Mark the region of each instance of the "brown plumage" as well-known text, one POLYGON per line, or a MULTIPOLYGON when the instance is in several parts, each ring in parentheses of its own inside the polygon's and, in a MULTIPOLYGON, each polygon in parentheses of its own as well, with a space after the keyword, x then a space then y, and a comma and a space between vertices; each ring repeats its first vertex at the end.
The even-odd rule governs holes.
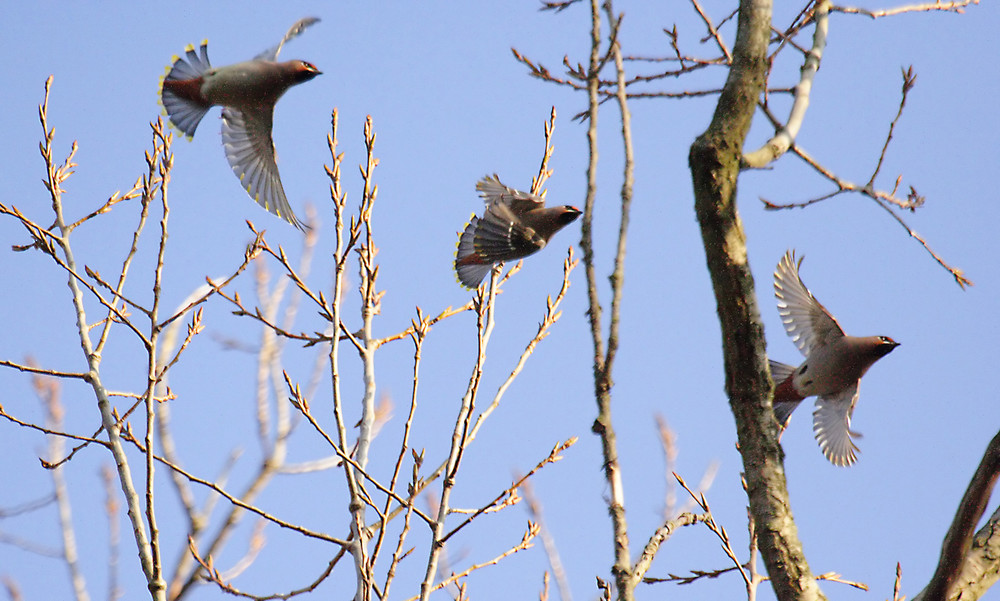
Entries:
POLYGON ((546 208, 541 197, 504 186, 496 175, 485 177, 477 183, 476 187, 486 204, 482 218, 473 216, 459 239, 455 262, 456 273, 461 284, 469 288, 476 288, 495 263, 523 258, 543 248, 555 233, 578 218, 581 212, 574 207, 567 205, 546 208))
POLYGON ((861 436, 850 429, 851 416, 858 397, 859 380, 875 362, 900 345, 887 336, 854 337, 846 335, 832 315, 813 297, 800 278, 798 271, 801 261, 796 262, 794 253, 789 250, 778 264, 774 276, 774 286, 778 309, 787 332, 806 359, 798 368, 770 360, 772 377, 776 385, 774 393, 774 411, 781 426, 786 427, 791 414, 803 399, 810 396, 817 396, 813 430, 823 453, 835 465, 847 467, 856 461, 858 448, 851 437, 861 436))

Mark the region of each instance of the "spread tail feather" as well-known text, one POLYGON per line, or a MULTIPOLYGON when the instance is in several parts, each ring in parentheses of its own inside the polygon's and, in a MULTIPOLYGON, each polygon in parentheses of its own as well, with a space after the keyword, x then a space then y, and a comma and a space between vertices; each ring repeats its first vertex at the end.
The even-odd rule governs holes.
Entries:
POLYGON ((479 218, 473 215, 460 237, 456 251, 455 268, 459 282, 464 286, 470 289, 476 289, 493 267, 493 262, 482 259, 476 251, 474 243, 477 227, 479 223, 479 218))
POLYGON ((190 44, 186 49, 186 59, 176 55, 161 82, 160 101, 171 123, 188 138, 192 138, 198 125, 211 106, 200 99, 200 80, 203 74, 211 68, 207 53, 207 40, 200 45, 200 56, 190 44))
POLYGON ((787 427, 792 413, 800 404, 802 399, 794 400, 778 400, 779 395, 778 390, 794 373, 796 367, 775 361, 769 360, 772 377, 776 387, 773 409, 778 422, 782 429, 787 427))
POLYGON ((802 401, 787 401, 783 402, 776 402, 773 406, 774 412, 779 425, 782 429, 787 428, 791 415, 801 402, 802 401))

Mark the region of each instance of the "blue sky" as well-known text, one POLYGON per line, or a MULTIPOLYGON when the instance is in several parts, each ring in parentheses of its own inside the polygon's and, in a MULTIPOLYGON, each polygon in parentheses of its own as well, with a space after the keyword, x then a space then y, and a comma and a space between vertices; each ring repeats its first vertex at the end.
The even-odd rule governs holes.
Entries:
MULTIPOLYGON (((900 67, 913 65, 918 76, 877 184, 888 189, 900 173, 928 202, 905 220, 976 284, 964 292, 891 217, 866 198, 844 195, 804 210, 765 212, 757 198, 794 203, 828 193, 831 187, 792 156, 740 179, 740 206, 772 358, 795 364, 801 357, 780 326, 770 283, 774 266, 788 247, 805 256, 802 279, 850 334, 887 334, 903 344, 865 376, 853 427, 862 433, 860 462, 848 470, 829 465, 812 439, 809 409, 800 409, 782 440, 794 513, 813 569, 868 583, 872 594, 826 583, 826 593, 846 600, 890 596, 896 561, 902 562, 904 593, 915 595, 933 572, 943 534, 1000 416, 990 378, 998 359, 997 196, 990 171, 997 159, 995 2, 964 14, 922 14, 879 20, 836 14, 799 143, 845 179, 867 181, 899 102, 900 67)), ((242 3, 184 3, 157 14, 136 3, 98 9, 84 4, 7 5, 0 35, 17 55, 3 67, 2 201, 48 224, 50 203, 43 187, 37 111, 46 77, 54 75, 49 117, 60 158, 78 140, 77 173, 65 184, 67 211, 81 217, 141 174, 157 107, 157 79, 174 54, 207 37, 214 65, 242 61, 275 44, 293 21, 311 14, 323 19, 281 52, 313 63, 325 74, 288 92, 276 109, 274 135, 284 187, 299 216, 309 202, 321 213, 321 241, 309 283, 321 290, 329 286, 332 221, 324 169, 330 110, 339 109, 345 185, 352 206, 359 200, 364 120, 370 114, 376 126, 379 194, 374 215, 384 301, 375 334, 384 336, 407 327, 417 305, 427 313, 466 303, 471 294, 456 284, 451 263, 458 230, 481 205, 473 186, 484 174, 497 172, 506 184, 526 190, 541 158, 543 122, 558 109, 548 202, 583 205, 586 161, 585 127, 570 118, 586 106, 583 95, 530 78, 509 52, 512 46, 561 75, 560 61, 586 62, 589 24, 582 6, 554 15, 537 11, 538 3, 284 3, 250 11, 242 3)), ((637 161, 614 410, 634 553, 659 524, 666 480, 653 416, 661 413, 676 431, 680 452, 676 470, 693 484, 714 461, 720 470, 707 495, 715 516, 746 555, 745 513, 733 419, 724 396, 718 321, 693 207, 686 152, 715 109, 708 100, 638 100, 631 104, 637 161)), ((533 481, 578 600, 595 596, 594 575, 607 579, 612 560, 599 441, 589 430, 595 416, 583 271, 577 270, 559 323, 535 353, 466 458, 455 499, 457 506, 477 507, 508 485, 513 471, 527 471, 559 441, 578 435, 580 442, 533 481)), ((192 142, 176 140, 163 306, 172 308, 205 279, 237 266, 250 239, 247 218, 295 257, 301 234, 260 209, 244 195, 223 157, 214 108, 192 142)), ((245 450, 232 479, 237 490, 258 457, 253 421, 253 355, 223 349, 220 339, 255 344, 260 333, 215 300, 206 307, 206 329, 172 375, 174 425, 183 458, 202 475, 215 475, 235 446, 245 450)), ((19 225, 7 217, 0 220, 0 306, 5 319, 0 357, 73 371, 83 366, 64 277, 39 253, 4 250, 28 240, 19 225)), ((434 328, 426 344, 414 443, 435 466, 442 456, 474 354, 474 318, 464 314, 434 328)), ((556 293, 564 250, 580 241, 576 223, 530 260, 501 294, 483 389, 491 397, 541 320, 546 295, 556 293)), ((111 456, 92 448, 72 461, 67 474, 90 595, 104 595, 107 561, 98 470, 111 456)), ((693 10, 685 3, 622 3, 624 53, 649 56, 670 53, 662 29, 677 23, 683 50, 703 56, 715 54, 693 10)), ((347 531, 341 476, 330 472, 306 479, 277 478, 259 504, 336 536, 347 531)), ((267 528, 269 547, 237 585, 262 594, 302 586, 321 570, 334 550, 267 528)), ((41 436, 6 423, 0 425, 0 509, 46 495, 51 481, 36 461, 45 446, 41 436)), ((617 110, 608 102, 600 117, 601 163, 595 225, 599 279, 610 273, 621 163, 617 110)), ((127 248, 138 207, 124 205, 74 235, 77 259, 108 276, 127 248)), ((478 520, 448 548, 456 569, 489 557, 520 538, 528 514, 520 508, 478 520)), ((392 396, 397 409, 371 459, 380 468, 392 462, 409 392, 411 347, 399 341, 379 354, 380 390, 392 396)), ((15 578, 26 598, 67 597, 70 588, 61 564, 0 542, 0 576, 15 578)), ((506 597, 536 596, 546 562, 538 546, 469 579, 470 593, 483 599, 502 586, 506 597)), ((728 567, 708 530, 696 526, 679 533, 661 552, 649 576, 728 567)), ((141 388, 145 366, 136 343, 119 331, 105 358, 104 372, 116 391, 141 388)), ((41 411, 24 374, 2 370, 0 405, 24 419, 40 420, 41 411)), ((670 583, 640 589, 639 598, 741 596, 741 580, 732 575, 677 590, 670 583)), ((69 431, 91 434, 99 419, 89 388, 68 382, 62 387, 69 431)), ((58 546, 52 507, 25 517, 0 519, 0 533, 58 546)), ((160 523, 168 565, 183 551, 184 531, 163 478, 160 523)), ((128 598, 145 594, 128 530, 123 531, 121 568, 128 598)), ((419 546, 395 586, 394 599, 415 595, 426 552, 419 546)), ((291 461, 305 461, 328 453, 301 424, 290 446, 291 461)), ((152 238, 143 246, 131 291, 147 299, 152 238)), ((289 346, 285 367, 294 378, 307 379, 314 354, 289 346)), ((717 87, 726 74, 720 67, 664 87, 717 87)), ((771 78, 774 85, 793 85, 800 61, 788 54, 771 78)), ((321 594, 344 595, 354 583, 345 563, 321 594)), ((344 353, 346 394, 357 393, 360 381, 351 353, 344 353)), ((747 145, 756 148, 771 132, 759 114, 747 145)), ((217 563, 237 561, 251 522, 217 563)), ((727 3, 705 2, 706 11, 718 21, 731 10, 727 3)), ((322 330, 314 312, 304 311, 296 327, 322 330)), ((236 288, 249 300, 254 286, 249 276, 236 288)), ((217 598, 221 593, 206 585, 193 598, 217 598)), ((782 6, 774 22, 783 26, 792 16, 782 6)))

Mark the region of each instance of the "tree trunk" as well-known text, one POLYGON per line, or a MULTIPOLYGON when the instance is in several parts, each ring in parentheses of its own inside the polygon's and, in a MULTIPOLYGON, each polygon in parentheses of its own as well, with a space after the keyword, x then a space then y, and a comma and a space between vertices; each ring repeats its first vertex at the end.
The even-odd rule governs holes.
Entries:
POLYGON ((825 599, 808 566, 791 512, 775 420, 770 406, 771 389, 763 329, 756 301, 753 278, 747 260, 745 236, 736 206, 737 185, 743 145, 765 82, 772 9, 770 0, 741 0, 737 36, 733 52, 733 63, 710 126, 692 145, 689 156, 698 216, 721 324, 727 393, 736 422, 739 446, 742 455, 751 513, 756 523, 760 549, 778 599, 825 599))

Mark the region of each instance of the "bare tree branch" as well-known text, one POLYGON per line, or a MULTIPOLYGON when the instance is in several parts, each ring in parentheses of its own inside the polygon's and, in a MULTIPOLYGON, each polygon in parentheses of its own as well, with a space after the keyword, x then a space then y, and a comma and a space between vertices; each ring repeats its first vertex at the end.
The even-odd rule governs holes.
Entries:
POLYGON ((750 168, 760 168, 772 162, 784 154, 793 144, 803 123, 810 100, 813 80, 819 69, 826 43, 829 21, 828 15, 831 4, 829 0, 819 0, 814 10, 815 28, 812 47, 806 55, 805 61, 802 67, 800 80, 795 89, 794 101, 786 124, 766 143, 760 148, 744 155, 742 160, 750 168))
MULTIPOLYGON (((988 558, 985 562, 970 562, 969 556, 973 541, 973 532, 989 501, 1000 472, 1000 431, 987 446, 981 461, 964 495, 951 525, 944 539, 941 555, 935 572, 926 588, 913 601, 930 601, 960 599, 976 599, 998 579, 997 557, 988 558), (960 581, 962 586, 956 586, 960 581)), ((991 518, 991 523, 986 525, 990 531, 995 530, 995 520, 991 518)), ((993 537, 991 531, 988 536, 993 537)))
POLYGON ((937 11, 944 12, 964 13, 966 7, 979 4, 979 0, 961 0, 949 2, 938 1, 914 4, 875 10, 858 7, 834 6, 831 10, 848 14, 856 14, 866 16, 874 19, 884 17, 916 12, 933 12, 937 11))

